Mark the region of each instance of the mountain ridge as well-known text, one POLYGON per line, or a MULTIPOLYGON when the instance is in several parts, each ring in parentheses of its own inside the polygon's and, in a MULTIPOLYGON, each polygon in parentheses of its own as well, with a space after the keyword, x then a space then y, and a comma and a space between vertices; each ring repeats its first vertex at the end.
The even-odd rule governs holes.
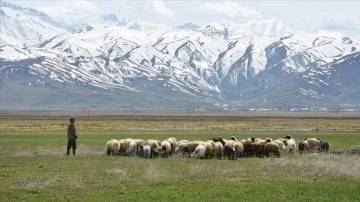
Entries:
POLYGON ((249 109, 255 107, 282 110, 307 107, 318 108, 325 107, 332 108, 359 107, 360 81, 357 76, 360 71, 360 39, 339 33, 328 32, 320 30, 312 33, 307 33, 300 31, 278 19, 267 19, 242 23, 214 23, 195 29, 183 29, 133 20, 119 20, 114 14, 104 15, 102 19, 111 21, 103 27, 89 24, 74 32, 64 29, 55 31, 48 23, 40 20, 35 26, 47 27, 50 31, 43 30, 32 43, 28 43, 27 39, 9 32, 12 25, 25 31, 28 27, 27 21, 15 21, 10 17, 15 14, 25 19, 31 18, 21 7, 12 7, 0 0, 0 8, 2 12, 0 16, 1 27, 7 27, 1 31, 1 36, 13 37, 14 44, 9 44, 8 40, 1 40, 0 51, 1 109, 17 109, 32 108, 36 109, 57 108, 62 109, 70 107, 72 102, 77 103, 74 108, 88 109, 145 110, 162 110, 166 109, 187 110, 205 109, 210 110, 249 109), (21 92, 32 98, 27 102, 16 98, 15 90, 21 92), (75 98, 74 89, 82 98, 75 98))

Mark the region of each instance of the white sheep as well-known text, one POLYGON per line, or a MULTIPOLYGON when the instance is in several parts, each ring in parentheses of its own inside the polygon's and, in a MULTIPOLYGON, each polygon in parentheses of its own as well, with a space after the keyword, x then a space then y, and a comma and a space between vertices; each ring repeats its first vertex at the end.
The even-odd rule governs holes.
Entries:
POLYGON ((123 142, 122 151, 123 155, 130 156, 135 155, 136 153, 137 146, 135 141, 131 138, 125 138, 127 139, 122 139, 121 142, 123 142))
POLYGON ((190 141, 188 140, 180 140, 176 142, 176 148, 179 144, 184 143, 188 143, 190 141))
POLYGON ((170 155, 174 154, 176 146, 177 140, 176 142, 176 138, 173 137, 169 137, 171 138, 165 139, 170 142, 171 146, 171 150, 170 155))
POLYGON ((241 157, 245 155, 243 155, 244 149, 243 143, 239 142, 235 142, 233 146, 233 147, 235 150, 236 155, 237 157, 241 157))
POLYGON ((151 149, 149 145, 140 145, 140 147, 142 150, 142 157, 145 158, 150 158, 151 149))
POLYGON ((204 159, 205 157, 205 150, 206 150, 204 145, 203 144, 199 144, 195 149, 194 154, 195 154, 195 158, 197 158, 204 159))
POLYGON ((189 155, 189 159, 190 157, 191 153, 195 151, 196 147, 200 144, 204 144, 204 142, 202 141, 191 141, 190 143, 189 141, 183 149, 184 154, 185 153, 187 152, 189 155))
POLYGON ((205 157, 208 158, 212 158, 214 155, 214 148, 212 143, 214 142, 211 140, 209 140, 207 141, 203 144, 205 147, 205 157))
POLYGON ((135 141, 138 147, 145 142, 143 139, 133 139, 133 141, 135 141))
POLYGON ((220 142, 214 142, 213 144, 214 152, 214 156, 218 157, 217 158, 217 159, 221 159, 223 155, 223 144, 220 142))
POLYGON ((126 150, 124 145, 125 139, 119 139, 118 141, 120 145, 120 149, 119 154, 121 155, 125 155, 126 154, 126 150))
POLYGON ((285 138, 287 145, 286 144, 286 149, 291 152, 295 152, 296 148, 296 142, 294 138, 291 137, 293 136, 287 135, 285 138))
POLYGON ((120 144, 118 140, 114 139, 111 139, 113 140, 109 140, 106 144, 106 149, 108 157, 110 154, 115 155, 119 154, 120 148, 120 144))
POLYGON ((152 158, 156 158, 159 154, 161 151, 161 149, 160 144, 162 143, 157 140, 151 139, 148 140, 143 143, 145 145, 149 145, 151 149, 150 157, 152 158))
POLYGON ((171 153, 172 152, 171 143, 167 140, 165 140, 161 142, 161 155, 163 158, 167 158, 171 153))
POLYGON ((284 142, 282 141, 284 140, 279 139, 272 141, 277 144, 278 144, 279 148, 281 152, 285 152, 286 150, 286 146, 284 142))
POLYGON ((179 143, 175 149, 175 155, 177 155, 181 153, 181 151, 182 153, 184 149, 187 143, 188 142, 182 142, 180 143, 179 143))
POLYGON ((235 143, 235 141, 231 139, 229 140, 227 140, 224 145, 225 146, 226 145, 230 145, 228 146, 233 147, 235 143))

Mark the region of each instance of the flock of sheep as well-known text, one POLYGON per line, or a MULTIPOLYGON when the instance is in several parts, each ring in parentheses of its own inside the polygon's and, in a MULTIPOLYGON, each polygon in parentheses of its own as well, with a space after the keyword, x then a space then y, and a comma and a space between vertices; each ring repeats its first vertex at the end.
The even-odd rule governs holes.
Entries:
POLYGON ((219 159, 226 158, 233 160, 239 157, 267 157, 271 156, 280 157, 280 154, 284 152, 289 152, 294 153, 297 149, 300 153, 305 152, 328 152, 329 148, 329 143, 321 141, 317 138, 308 138, 297 142, 289 135, 284 138, 273 140, 269 138, 264 139, 251 137, 246 139, 238 140, 233 136, 228 140, 224 139, 220 137, 205 141, 195 141, 181 140, 177 141, 174 137, 161 141, 153 139, 146 140, 129 138, 118 140, 114 139, 110 140, 106 143, 106 151, 107 155, 139 156, 145 158, 154 158, 161 157, 166 158, 172 155, 188 155, 189 157, 193 156, 198 159, 212 158, 215 157, 219 159))

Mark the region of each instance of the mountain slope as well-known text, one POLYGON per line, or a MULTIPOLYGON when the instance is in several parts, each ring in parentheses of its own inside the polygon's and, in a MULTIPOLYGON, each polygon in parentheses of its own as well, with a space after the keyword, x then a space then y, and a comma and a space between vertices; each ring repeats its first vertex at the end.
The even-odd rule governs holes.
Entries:
POLYGON ((23 8, 1 1, 0 21, 6 29, 1 29, 2 43, 0 47, 0 84, 1 108, 12 109, 66 109, 70 106, 74 108, 130 110, 145 109, 210 109, 214 110, 223 105, 235 108, 239 106, 243 108, 262 107, 283 109, 309 107, 358 107, 360 91, 359 67, 360 39, 338 33, 322 31, 307 33, 298 30, 278 19, 269 19, 240 23, 215 23, 196 29, 180 29, 134 20, 120 20, 114 15, 97 16, 90 19, 84 18, 74 23, 83 24, 82 28, 75 31, 67 29, 67 26, 40 12, 23 8), (23 95, 26 99, 19 99, 19 94, 23 95))
POLYGON ((51 17, 44 13, 30 8, 23 8, 19 6, 2 1, 0 1, 0 21, 1 33, 0 46, 9 44, 21 46, 26 46, 35 44, 42 40, 55 35, 62 32, 74 31, 72 28, 51 18, 51 17))

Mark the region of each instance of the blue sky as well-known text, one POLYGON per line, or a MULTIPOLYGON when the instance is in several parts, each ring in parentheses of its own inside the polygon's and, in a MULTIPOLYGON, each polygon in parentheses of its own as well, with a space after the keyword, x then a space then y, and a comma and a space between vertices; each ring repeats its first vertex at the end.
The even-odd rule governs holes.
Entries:
POLYGON ((25 7, 29 7, 43 11, 49 14, 59 14, 74 11, 86 13, 105 14, 116 14, 118 18, 126 17, 132 19, 142 20, 154 23, 176 26, 188 22, 192 22, 202 26, 214 22, 224 22, 228 21, 239 22, 256 19, 277 18, 281 19, 298 29, 309 32, 315 31, 320 29, 345 33, 354 36, 360 36, 360 1, 294 1, 290 0, 274 1, 269 0, 257 1, 244 1, 210 0, 203 1, 189 0, 184 1, 170 0, 158 1, 142 0, 121 1, 117 0, 68 0, 64 1, 56 0, 9 0, 7 1, 25 7))

